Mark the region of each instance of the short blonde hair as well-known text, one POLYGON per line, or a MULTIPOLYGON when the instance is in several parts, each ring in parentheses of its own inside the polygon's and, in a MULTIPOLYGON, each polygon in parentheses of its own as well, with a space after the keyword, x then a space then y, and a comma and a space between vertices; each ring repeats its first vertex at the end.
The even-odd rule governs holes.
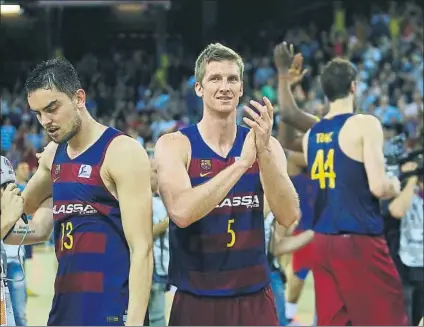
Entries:
POLYGON ((244 68, 244 64, 242 59, 240 55, 236 52, 230 48, 223 45, 219 43, 212 43, 207 46, 200 54, 197 59, 195 65, 195 78, 197 82, 201 83, 205 75, 205 70, 206 66, 209 62, 216 61, 225 61, 223 60, 235 61, 239 68, 241 81, 243 80, 244 68))

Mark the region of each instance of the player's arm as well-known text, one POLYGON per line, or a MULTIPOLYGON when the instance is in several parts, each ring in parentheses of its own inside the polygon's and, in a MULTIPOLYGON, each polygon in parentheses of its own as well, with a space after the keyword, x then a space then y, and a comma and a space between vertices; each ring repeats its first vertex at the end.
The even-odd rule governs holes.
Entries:
POLYGON ((369 184, 370 190, 375 196, 382 199, 394 198, 398 192, 396 184, 397 179, 392 179, 387 176, 385 170, 385 164, 383 150, 384 139, 383 134, 383 130, 380 122, 376 117, 369 115, 362 115, 357 117, 361 120, 358 124, 363 132, 363 158, 369 184))
POLYGON ((24 200, 24 212, 28 215, 33 215, 43 202, 47 199, 52 196, 52 184, 50 175, 50 171, 54 156, 58 145, 51 141, 46 147, 44 151, 39 160, 39 165, 37 170, 31 178, 22 193, 24 200))
POLYGON ((277 140, 273 137, 270 138, 270 147, 262 152, 258 154, 258 161, 260 170, 261 180, 265 195, 269 204, 271 210, 274 214, 278 223, 287 227, 289 226, 300 217, 299 201, 297 193, 287 172, 287 160, 283 149, 277 140))
POLYGON ((291 90, 292 85, 301 81, 306 72, 307 71, 302 72, 303 58, 301 54, 294 55, 292 44, 290 47, 284 42, 275 46, 274 53, 274 61, 278 71, 278 98, 280 110, 282 113, 281 119, 286 123, 304 132, 310 129, 317 121, 317 117, 309 114, 301 110, 296 103, 291 90))
MULTIPOLYGON (((305 160, 305 156, 300 152, 289 151, 287 154, 287 158, 292 162, 298 167, 303 168, 307 167, 307 164, 305 160)), ((302 138, 300 138, 300 141, 302 147, 302 138)))
MULTIPOLYGON (((278 100, 281 113, 281 120, 285 123, 303 132, 305 132, 311 128, 319 119, 319 118, 304 111, 300 109, 297 105, 292 92, 291 88, 291 84, 288 78, 286 73, 280 71, 278 74, 278 100)), ((299 146, 295 144, 291 146, 299 146)), ((296 151, 294 147, 293 150, 296 151)))
POLYGON ((52 198, 49 198, 43 202, 32 217, 32 219, 28 221, 28 224, 25 224, 21 219, 16 223, 13 229, 9 234, 3 241, 7 244, 16 245, 20 244, 25 233, 27 234, 24 240, 23 244, 32 244, 47 241, 49 238, 53 228, 52 198))
POLYGON ((293 151, 302 152, 302 138, 296 136, 296 131, 293 127, 289 125, 284 123, 283 119, 279 119, 278 130, 278 140, 282 146, 284 148, 293 151))
POLYGON ((282 233, 278 232, 277 227, 276 229, 274 239, 274 245, 272 249, 273 256, 281 256, 281 255, 293 252, 299 249, 309 243, 313 238, 314 232, 310 230, 305 231, 297 235, 287 236, 282 235, 282 233))
POLYGON ((271 213, 271 210, 268 202, 265 196, 264 197, 264 205, 263 207, 264 217, 266 220, 267 216, 271 213))
POLYGON ((159 222, 153 225, 153 238, 155 238, 161 235, 165 232, 169 225, 169 218, 167 217, 165 218, 159 222))
POLYGON ((120 208, 122 221, 125 235, 130 251, 129 296, 128 312, 126 325, 143 325, 150 295, 153 267, 153 261, 152 248, 153 244, 152 227, 152 195, 150 179, 150 163, 146 152, 136 140, 126 136, 120 136, 113 140, 107 151, 105 159, 106 172, 115 184, 120 208))
MULTIPOLYGON (((415 193, 416 186, 418 182, 418 176, 410 176, 407 181, 406 184, 397 197, 392 200, 388 206, 388 209, 392 217, 399 219, 403 218, 410 207, 415 193)), ((414 162, 408 162, 402 166, 401 171, 404 172, 412 171, 417 168, 417 164, 414 162)))
POLYGON ((187 170, 188 154, 191 152, 189 140, 181 133, 178 132, 164 135, 157 141, 155 149, 155 158, 156 160, 160 193, 170 217, 178 227, 184 228, 199 220, 204 217, 214 209, 226 196, 231 189, 248 169, 248 166, 241 160, 237 161, 206 182, 193 188, 187 170))

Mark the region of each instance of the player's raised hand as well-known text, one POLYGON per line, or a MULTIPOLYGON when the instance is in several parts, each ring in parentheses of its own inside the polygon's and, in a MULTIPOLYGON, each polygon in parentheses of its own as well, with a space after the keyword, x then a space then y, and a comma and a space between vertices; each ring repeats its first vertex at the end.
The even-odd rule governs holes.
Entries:
POLYGON ((287 75, 289 82, 292 86, 297 84, 301 82, 308 71, 309 70, 305 69, 302 70, 303 66, 303 57, 301 53, 297 53, 293 58, 292 63, 287 75))
POLYGON ((278 71, 281 74, 285 74, 291 85, 295 85, 301 81, 307 72, 307 69, 302 70, 303 64, 303 58, 302 53, 294 54, 294 47, 292 43, 288 46, 286 42, 282 42, 274 48, 274 61, 278 71))
POLYGON ((241 153, 240 158, 241 161, 246 164, 247 167, 251 167, 255 161, 257 152, 256 148, 255 139, 255 133, 253 129, 251 129, 247 135, 245 139, 241 153))
POLYGON ((272 131, 273 123, 273 115, 274 109, 271 103, 267 97, 263 97, 265 105, 261 105, 261 104, 253 100, 250 101, 250 104, 255 108, 256 108, 259 114, 254 111, 254 110, 247 106, 244 107, 245 111, 249 114, 252 119, 245 117, 243 119, 244 122, 254 130, 255 134, 256 147, 258 154, 259 154, 268 149, 269 149, 269 143, 272 131))
POLYGON ((292 61, 294 53, 294 49, 293 45, 288 46, 286 42, 282 42, 282 43, 276 45, 274 49, 274 62, 279 73, 287 73, 289 70, 292 63, 292 61))

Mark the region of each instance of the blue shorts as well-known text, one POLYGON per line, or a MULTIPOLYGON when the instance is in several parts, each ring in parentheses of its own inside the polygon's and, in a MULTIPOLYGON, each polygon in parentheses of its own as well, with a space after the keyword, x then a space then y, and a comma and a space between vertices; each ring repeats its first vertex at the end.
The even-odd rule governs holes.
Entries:
POLYGON ((294 273, 296 276, 298 278, 303 281, 306 279, 310 270, 311 269, 305 268, 301 268, 300 270, 294 271, 294 273))

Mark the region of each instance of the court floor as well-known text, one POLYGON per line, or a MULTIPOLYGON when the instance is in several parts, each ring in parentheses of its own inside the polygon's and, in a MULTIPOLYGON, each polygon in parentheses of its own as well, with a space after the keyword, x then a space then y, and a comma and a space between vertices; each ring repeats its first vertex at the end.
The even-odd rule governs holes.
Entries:
MULTIPOLYGON (((27 262, 27 278, 28 284, 32 291, 39 295, 36 297, 29 297, 27 306, 28 326, 45 326, 46 324, 53 294, 53 289, 56 266, 56 260, 53 252, 50 248, 45 250, 40 247, 34 254, 33 259, 27 262)), ((297 316, 302 323, 306 325, 310 325, 312 321, 314 310, 314 302, 312 278, 309 276, 305 288, 299 303, 298 314, 297 316)), ((167 294, 167 303, 168 315, 172 299, 172 293, 167 294)))

